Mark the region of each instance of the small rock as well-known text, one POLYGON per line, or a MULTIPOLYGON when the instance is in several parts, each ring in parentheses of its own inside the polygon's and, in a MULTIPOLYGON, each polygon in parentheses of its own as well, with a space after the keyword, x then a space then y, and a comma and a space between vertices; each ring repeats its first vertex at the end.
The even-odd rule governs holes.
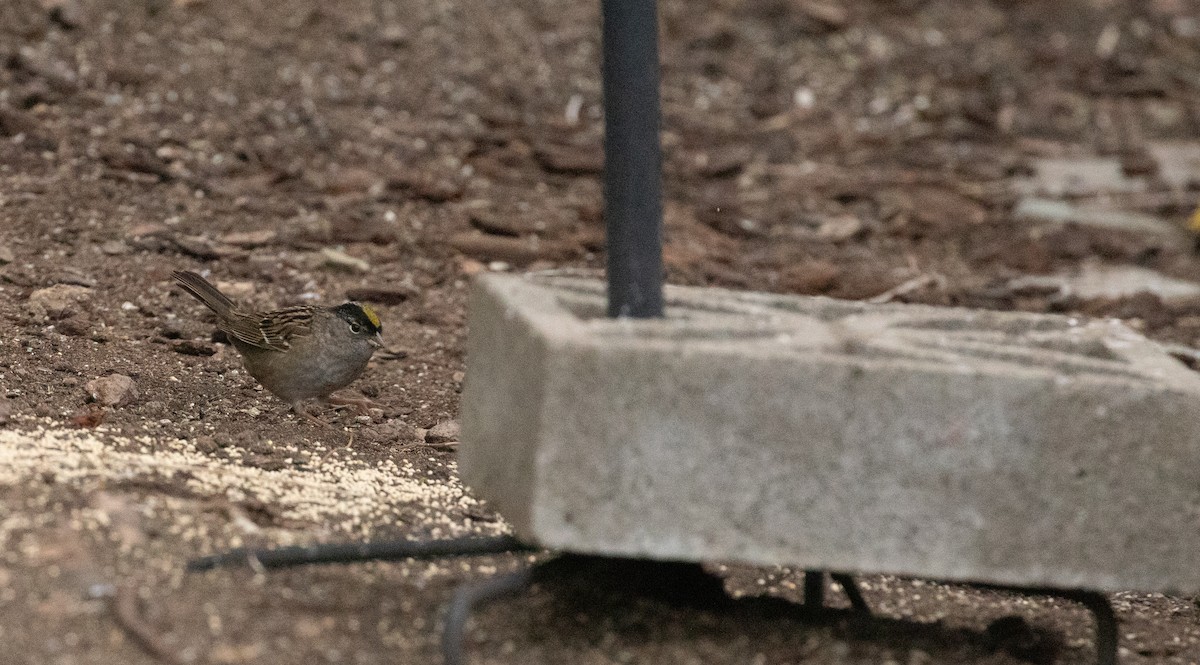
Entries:
POLYGON ((27 307, 34 316, 40 318, 63 319, 81 310, 83 303, 89 300, 92 296, 92 290, 81 286, 65 284, 58 284, 53 286, 37 290, 31 293, 28 299, 27 307))
POLYGON ((202 435, 194 439, 193 444, 197 451, 206 454, 212 454, 218 451, 220 448, 212 436, 202 435))
POLYGON ((112 256, 126 254, 130 252, 130 247, 122 241, 118 240, 111 240, 101 244, 100 249, 102 253, 112 256))
POLYGON ((425 433, 424 437, 425 443, 444 443, 455 442, 459 441, 461 428, 458 420, 448 420, 437 424, 425 433))
POLYGON ((177 339, 171 341, 170 345, 173 351, 184 355, 197 356, 213 356, 216 352, 216 348, 214 344, 202 339, 177 339))
POLYGON ((390 24, 382 28, 379 34, 379 38, 383 43, 393 47, 401 47, 407 45, 411 39, 409 32, 404 26, 397 24, 390 24))
POLYGON ((457 263, 460 272, 465 276, 472 277, 486 271, 488 266, 475 259, 467 257, 460 257, 457 263))
POLYGON ((137 398, 137 392, 134 380, 130 377, 122 374, 112 374, 89 381, 85 386, 85 389, 93 401, 105 406, 118 406, 126 404, 137 398))
POLYGON ((817 237, 822 239, 836 242, 848 240, 860 234, 865 228, 864 222, 854 215, 847 214, 830 217, 826 219, 821 223, 816 232, 817 237))
POLYGON ((366 439, 394 444, 399 443, 409 443, 423 441, 423 435, 424 431, 405 424, 399 420, 391 419, 368 428, 361 429, 361 435, 366 439))
POLYGON ((11 420, 14 410, 12 403, 6 399, 0 399, 0 426, 8 424, 11 420))
POLYGON ((83 317, 77 316, 73 316, 59 321, 55 324, 55 329, 64 335, 76 337, 81 337, 87 335, 91 329, 91 323, 83 317))
POLYGON ((176 321, 166 321, 159 327, 159 333, 165 338, 170 340, 181 339, 184 333, 183 329, 180 323, 176 321))
POLYGON ((245 280, 232 281, 218 280, 215 285, 221 292, 234 299, 251 297, 255 291, 255 286, 253 282, 245 280))
POLYGON ((327 247, 321 250, 321 256, 325 265, 331 267, 352 272, 357 272, 366 273, 370 271, 370 265, 367 261, 352 256, 341 250, 333 248, 327 247))
POLYGON ((11 263, 15 260, 15 255, 11 247, 4 245, 0 245, 0 265, 11 263))

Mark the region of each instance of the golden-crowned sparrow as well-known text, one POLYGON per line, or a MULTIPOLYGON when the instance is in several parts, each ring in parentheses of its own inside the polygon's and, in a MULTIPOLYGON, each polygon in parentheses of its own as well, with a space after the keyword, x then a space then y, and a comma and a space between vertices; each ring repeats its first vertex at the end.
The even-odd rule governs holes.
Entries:
MULTIPOLYGON (((375 350, 382 347, 381 324, 375 312, 367 306, 351 302, 334 307, 296 306, 265 312, 242 309, 199 274, 189 271, 174 271, 171 276, 186 291, 209 307, 216 315, 218 329, 224 332, 243 358, 246 370, 268 390, 291 405, 298 415, 313 419, 301 406, 303 401, 312 398, 328 398, 331 393, 348 385, 361 375, 375 350)), ((343 399, 342 403, 361 404, 361 401, 343 399)))

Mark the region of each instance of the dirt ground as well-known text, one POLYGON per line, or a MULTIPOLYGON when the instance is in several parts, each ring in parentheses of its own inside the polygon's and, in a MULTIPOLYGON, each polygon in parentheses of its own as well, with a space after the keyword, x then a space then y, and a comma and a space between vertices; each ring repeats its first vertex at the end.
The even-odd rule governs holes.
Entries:
MULTIPOLYGON (((7 0, 0 4, 0 635, 5 663, 437 663, 442 609, 458 585, 524 565, 527 555, 258 572, 247 569, 185 575, 187 558, 235 546, 502 533, 505 524, 458 482, 449 428, 464 378, 465 294, 471 276, 482 271, 603 266, 598 2, 399 0, 7 0), (329 430, 297 419, 246 375, 201 306, 170 286, 170 271, 204 270, 236 299, 263 306, 354 298, 377 305, 389 347, 353 387, 382 405, 366 415, 328 411, 329 430)), ((1131 266, 1200 281, 1200 261, 1185 230, 1200 181, 1169 179, 1150 146, 1200 137, 1200 2, 1189 0, 761 0, 662 0, 667 275, 671 282, 796 293, 1122 317, 1158 341, 1200 346, 1200 298, 1087 297, 1028 284, 1084 265, 1131 266), (1151 215, 1179 231, 1165 234, 1042 222, 1015 213, 1041 159, 1119 159, 1122 181, 1056 193, 1072 203, 1151 215)), ((979 592, 919 580, 866 576, 863 591, 880 618, 807 620, 679 608, 581 588, 566 592, 545 586, 479 613, 467 649, 476 663, 1088 663, 1092 657, 1089 616, 1067 603, 979 592)), ((1116 593, 1123 663, 1200 663, 1200 611, 1191 598, 1116 593)), ((734 594, 797 597, 799 572, 714 566, 734 594)))

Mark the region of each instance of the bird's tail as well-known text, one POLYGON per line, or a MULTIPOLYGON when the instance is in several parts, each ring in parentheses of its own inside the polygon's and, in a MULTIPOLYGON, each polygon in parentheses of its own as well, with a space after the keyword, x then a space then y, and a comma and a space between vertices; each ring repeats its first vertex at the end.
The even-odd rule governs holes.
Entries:
POLYGON ((186 291, 191 295, 202 302, 219 315, 225 315, 235 308, 235 304, 212 284, 194 271, 177 271, 172 272, 173 279, 186 291))

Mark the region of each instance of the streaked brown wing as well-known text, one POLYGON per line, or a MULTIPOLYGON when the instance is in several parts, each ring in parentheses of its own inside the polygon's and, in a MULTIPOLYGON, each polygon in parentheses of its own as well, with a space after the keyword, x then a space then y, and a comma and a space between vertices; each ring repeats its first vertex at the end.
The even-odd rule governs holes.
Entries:
POLYGON ((222 329, 228 334, 247 344, 268 350, 281 351, 287 350, 290 346, 289 340, 295 337, 306 335, 310 331, 313 314, 312 308, 307 306, 295 306, 274 311, 262 316, 244 315, 230 318, 222 329))

